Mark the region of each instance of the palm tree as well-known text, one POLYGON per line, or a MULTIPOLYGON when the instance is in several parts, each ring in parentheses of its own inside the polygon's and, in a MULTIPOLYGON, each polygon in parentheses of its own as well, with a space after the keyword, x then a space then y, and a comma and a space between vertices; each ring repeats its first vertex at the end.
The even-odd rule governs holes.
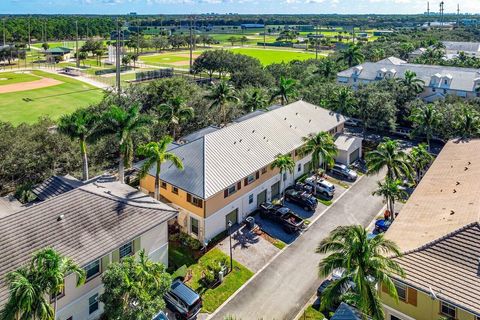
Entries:
POLYGON ((142 156, 147 157, 141 166, 139 176, 143 179, 154 165, 156 167, 155 176, 155 199, 159 200, 160 192, 159 186, 160 180, 161 166, 163 162, 170 161, 176 167, 181 170, 184 169, 182 160, 175 154, 167 151, 167 147, 173 142, 172 138, 168 136, 164 136, 159 142, 151 142, 147 144, 143 145, 139 147, 137 153, 142 156))
POLYGON ((119 144, 119 181, 124 184, 124 175, 125 165, 130 166, 133 156, 133 136, 137 133, 145 133, 148 125, 152 123, 152 119, 150 117, 140 114, 140 108, 138 105, 134 105, 126 110, 114 105, 103 115, 103 130, 107 133, 114 134, 119 144))
POLYGON ((441 116, 433 104, 429 104, 424 106, 418 107, 413 110, 409 118, 412 122, 414 126, 414 130, 412 134, 416 136, 420 135, 424 135, 426 137, 428 149, 430 152, 430 142, 433 137, 434 133, 437 129, 440 122, 441 116))
POLYGON ((194 109, 186 105, 186 100, 179 96, 175 96, 167 101, 167 102, 162 104, 158 107, 158 111, 160 116, 160 120, 168 124, 171 128, 172 136, 175 141, 177 139, 176 135, 178 131, 178 127, 182 122, 190 120, 194 117, 194 109))
POLYGON ((340 56, 337 60, 337 62, 341 62, 342 61, 348 65, 350 67, 352 67, 361 63, 364 61, 365 57, 361 52, 361 47, 358 45, 353 44, 349 44, 349 46, 345 49, 340 52, 340 56))
POLYGON ((384 197, 385 201, 387 204, 387 209, 391 214, 390 216, 393 221, 395 218, 395 201, 404 199, 408 196, 405 190, 401 189, 402 182, 399 180, 393 180, 387 177, 384 182, 378 182, 378 189, 372 193, 376 195, 384 197))
POLYGON ((345 270, 341 278, 331 283, 322 294, 322 308, 330 308, 336 302, 350 282, 353 281, 355 285, 352 290, 357 306, 363 313, 371 316, 373 320, 384 320, 383 306, 380 299, 377 284, 382 284, 397 301, 398 295, 392 277, 396 275, 404 277, 405 273, 399 264, 390 257, 393 256, 400 256, 401 252, 395 243, 389 240, 385 239, 383 235, 378 235, 373 238, 368 238, 368 232, 361 226, 341 226, 333 230, 328 237, 321 241, 316 250, 317 253, 324 254, 331 253, 319 262, 319 274, 323 277, 329 276, 333 270, 341 268, 345 270))
POLYGON ((281 105, 285 105, 289 103, 289 98, 296 96, 297 92, 297 84, 295 80, 294 79, 286 78, 282 76, 279 81, 278 86, 273 92, 270 101, 271 102, 276 101, 274 100, 280 99, 281 105))
POLYGON ((397 82, 404 86, 411 94, 416 96, 417 95, 423 92, 425 82, 417 77, 417 75, 414 71, 407 70, 404 75, 404 78, 396 78, 397 82))
POLYGON ((480 115, 475 111, 465 106, 458 116, 455 122, 455 127, 458 134, 462 139, 468 139, 476 137, 480 134, 480 115))
POLYGON ((375 174, 381 171, 385 166, 387 169, 387 177, 392 180, 405 178, 412 180, 412 169, 408 160, 409 160, 408 154, 401 150, 398 141, 385 138, 383 142, 379 144, 376 150, 372 151, 366 155, 366 159, 368 171, 369 174, 375 174))
POLYGON ((383 49, 373 49, 371 53, 371 57, 373 61, 373 62, 377 62, 385 57, 385 50, 383 49))
POLYGON ((341 114, 350 114, 355 105, 355 101, 352 90, 348 87, 341 87, 341 88, 335 91, 334 96, 331 102, 332 109, 336 112, 340 113, 341 114))
POLYGON ((282 186, 283 177, 284 175, 287 171, 291 174, 292 174, 295 168, 295 163, 293 159, 289 154, 283 155, 279 154, 272 163, 271 165, 271 169, 273 169, 277 168, 281 171, 279 172, 280 176, 280 187, 282 198, 282 202, 283 204, 284 192, 282 186))
POLYGON ((211 104, 209 109, 214 109, 218 108, 220 113, 222 117, 223 124, 226 125, 227 123, 227 111, 228 103, 234 103, 240 101, 236 95, 236 91, 234 87, 226 81, 222 80, 218 84, 214 85, 209 95, 205 97, 213 102, 211 104))
POLYGON ((242 101, 242 106, 245 112, 249 113, 250 112, 261 109, 266 109, 268 105, 268 100, 267 98, 264 90, 260 88, 252 88, 245 91, 243 97, 242 101))
POLYGON ((326 79, 332 79, 336 76, 338 69, 338 65, 333 59, 327 58, 319 60, 317 69, 312 73, 318 75, 326 79))
POLYGON ((79 140, 80 151, 82 158, 82 178, 84 181, 89 179, 89 172, 87 150, 87 142, 91 142, 97 138, 96 131, 99 124, 99 117, 86 109, 80 109, 69 115, 64 115, 60 120, 58 126, 58 131, 74 140, 79 140))
POLYGON ((411 165, 415 172, 415 181, 417 185, 419 183, 422 176, 422 172, 430 165, 434 158, 427 148, 425 144, 420 144, 420 145, 413 147, 410 153, 410 157, 409 157, 411 165))

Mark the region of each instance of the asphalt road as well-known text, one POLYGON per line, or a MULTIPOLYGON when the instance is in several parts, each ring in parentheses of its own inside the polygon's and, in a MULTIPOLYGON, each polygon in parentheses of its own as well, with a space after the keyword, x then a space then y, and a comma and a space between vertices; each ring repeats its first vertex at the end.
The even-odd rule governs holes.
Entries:
POLYGON ((301 309, 315 293, 322 280, 318 277, 317 266, 322 256, 315 253, 316 246, 334 228, 341 225, 361 224, 367 227, 383 207, 382 198, 371 196, 381 176, 365 176, 356 184, 340 199, 335 203, 302 235, 291 245, 287 248, 269 265, 264 269, 231 300, 211 318, 222 320, 228 315, 234 315, 236 319, 249 320, 261 319, 265 320, 276 319, 293 319, 301 309))

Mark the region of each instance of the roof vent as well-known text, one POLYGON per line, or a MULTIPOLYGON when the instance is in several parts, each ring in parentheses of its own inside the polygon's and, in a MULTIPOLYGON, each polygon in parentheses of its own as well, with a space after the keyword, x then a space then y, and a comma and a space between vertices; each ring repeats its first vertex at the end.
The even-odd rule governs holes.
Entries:
POLYGON ((64 214, 62 214, 57 217, 57 221, 59 222, 63 220, 64 220, 64 214))
POLYGON ((287 120, 287 117, 285 117, 284 120, 287 120))
POLYGON ((255 133, 255 130, 252 130, 252 134, 255 133))

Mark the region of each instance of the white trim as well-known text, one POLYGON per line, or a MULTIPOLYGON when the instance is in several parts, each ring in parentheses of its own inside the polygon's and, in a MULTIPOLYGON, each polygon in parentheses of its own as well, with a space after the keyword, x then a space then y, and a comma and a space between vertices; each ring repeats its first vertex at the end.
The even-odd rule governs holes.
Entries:
POLYGON ((388 316, 392 315, 403 320, 416 320, 416 319, 404 314, 405 313, 400 312, 397 310, 384 304, 383 305, 385 310, 387 311, 385 315, 386 315, 386 320, 390 320, 390 317, 388 316))

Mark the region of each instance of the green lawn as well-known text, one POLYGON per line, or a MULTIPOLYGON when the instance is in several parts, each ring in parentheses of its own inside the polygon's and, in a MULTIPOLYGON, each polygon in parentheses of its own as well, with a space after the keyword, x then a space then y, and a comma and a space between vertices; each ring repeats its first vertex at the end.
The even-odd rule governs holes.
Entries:
MULTIPOLYGON (((255 48, 237 48, 230 50, 236 53, 240 53, 246 55, 259 59, 263 65, 267 65, 275 63, 279 63, 283 62, 287 63, 294 60, 304 60, 311 59, 315 58, 315 54, 310 52, 304 52, 288 50, 282 50, 255 48)), ((324 56, 319 55, 320 58, 324 56)))
POLYGON ((65 114, 70 113, 78 108, 87 106, 99 102, 103 96, 102 90, 69 77, 51 74, 39 71, 31 71, 34 75, 56 79, 64 83, 55 86, 26 91, 7 93, 0 94, 0 120, 10 122, 15 125, 25 122, 32 123, 36 121, 39 117, 46 116, 56 119, 65 114))
POLYGON ((312 306, 309 306, 304 312, 304 314, 299 318, 302 320, 321 320, 325 319, 325 317, 322 313, 317 310, 312 306))
POLYGON ((253 276, 253 272, 242 265, 234 261, 234 270, 225 277, 223 282, 219 286, 212 289, 204 288, 201 283, 202 272, 204 269, 202 263, 207 263, 210 261, 217 261, 222 259, 229 258, 220 249, 213 249, 200 258, 198 263, 189 268, 192 272, 192 278, 187 283, 190 287, 201 294, 203 302, 203 307, 202 312, 212 313, 235 292, 249 279, 253 276))
POLYGON ((0 72, 0 86, 18 83, 36 81, 34 80, 39 80, 40 78, 32 74, 19 72, 0 72))

